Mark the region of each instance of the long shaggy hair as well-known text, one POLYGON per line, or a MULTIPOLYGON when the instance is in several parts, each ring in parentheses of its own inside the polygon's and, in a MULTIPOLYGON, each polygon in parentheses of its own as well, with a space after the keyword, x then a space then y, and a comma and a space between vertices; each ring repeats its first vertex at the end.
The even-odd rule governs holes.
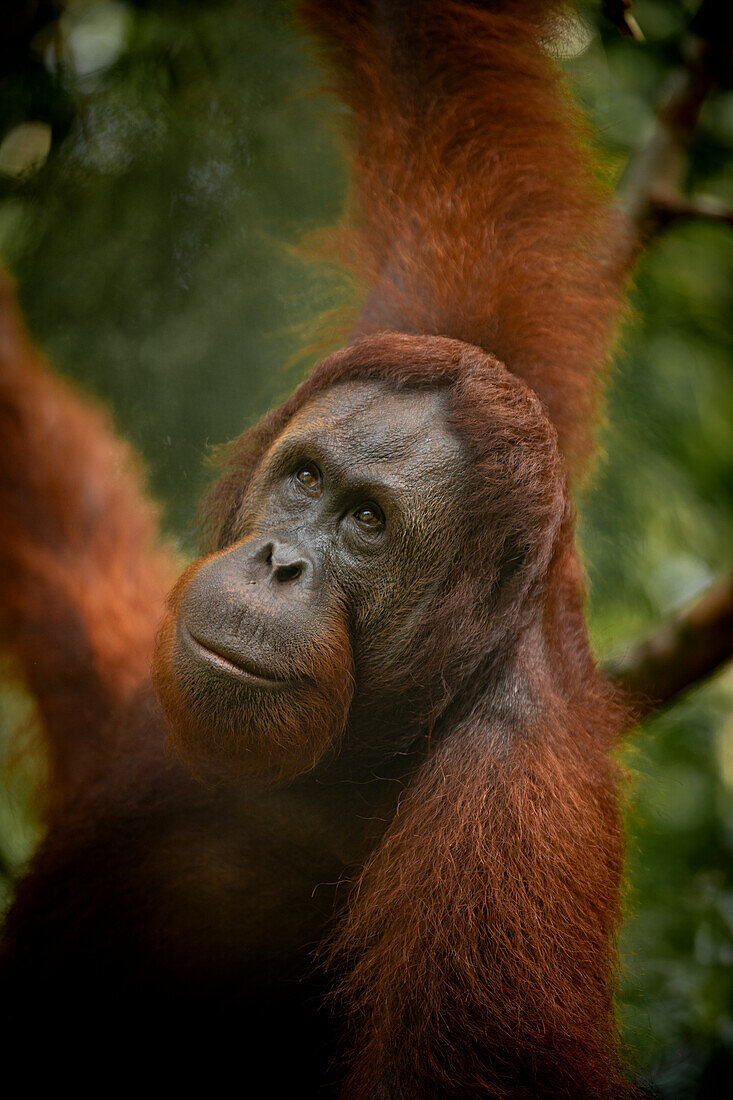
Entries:
POLYGON ((307 400, 336 383, 376 378, 397 387, 444 388, 451 423, 471 448, 466 530, 459 559, 382 690, 398 697, 408 683, 424 701, 423 723, 436 747, 417 774, 380 846, 366 864, 344 921, 325 954, 353 1023, 356 1057, 348 1097, 449 1095, 621 1097, 631 1090, 620 1075, 612 1003, 622 846, 612 748, 628 716, 618 696, 595 670, 583 620, 581 575, 574 547, 574 520, 555 432, 534 392, 482 350, 445 338, 385 333, 360 339, 326 359, 283 407, 229 449, 227 470, 210 498, 209 529, 214 545, 225 545, 237 507, 259 457, 307 400), (434 693, 435 670, 440 668, 440 692, 434 693))
POLYGON ((599 377, 620 305, 619 279, 608 264, 612 219, 582 125, 550 50, 569 13, 558 0, 421 0, 420 4, 394 0, 301 0, 301 13, 320 43, 332 73, 334 91, 350 110, 346 131, 352 154, 353 189, 349 215, 339 231, 325 236, 324 245, 367 289, 367 299, 354 335, 383 331, 452 336, 487 350, 532 387, 545 405, 572 473, 578 475, 591 449, 599 377))
MULTIPOLYGON (((626 718, 622 704, 595 669, 582 615, 583 592, 566 481, 579 475, 591 450, 598 382, 620 296, 605 255, 610 221, 578 124, 548 47, 565 9, 553 0, 303 0, 299 8, 322 44, 346 106, 355 180, 349 215, 329 247, 367 286, 366 304, 347 348, 327 358, 289 400, 228 449, 222 477, 209 496, 203 532, 208 554, 231 543, 238 504, 261 455, 307 400, 335 384, 373 378, 398 388, 443 389, 451 423, 471 455, 465 519, 458 552, 427 614, 380 685, 388 700, 407 690, 417 701, 422 759, 390 825, 361 872, 347 910, 323 955, 350 1023, 351 1055, 345 1094, 352 1100, 416 1100, 428 1097, 579 1098, 614 1100, 632 1091, 621 1075, 612 1006, 622 849, 612 749, 626 718)), ((53 761, 52 800, 62 808, 91 785, 98 808, 121 801, 137 821, 144 792, 164 787, 170 768, 145 733, 159 720, 140 705, 138 723, 118 722, 108 740, 109 717, 138 704, 173 567, 152 542, 153 519, 126 451, 111 439, 107 424, 40 369, 14 322, 6 294, 0 348, 1 469, 0 584, 4 638, 18 653, 42 710, 53 761)), ((248 715, 260 751, 265 733, 287 744, 294 772, 311 766, 322 747, 314 712, 325 713, 324 730, 343 720, 351 687, 349 646, 340 623, 333 622, 314 677, 328 694, 303 706, 298 730, 277 714, 248 715)), ((184 749, 241 767, 240 750, 226 729, 184 749)), ((43 926, 41 870, 11 918, 20 945, 24 920, 43 926)), ((164 701, 183 721, 197 700, 163 685, 164 701)), ((61 829, 36 866, 65 867, 53 854, 65 844, 61 829)), ((182 932, 175 950, 184 957, 190 944, 182 932)), ((95 828, 79 810, 80 831, 95 828)))

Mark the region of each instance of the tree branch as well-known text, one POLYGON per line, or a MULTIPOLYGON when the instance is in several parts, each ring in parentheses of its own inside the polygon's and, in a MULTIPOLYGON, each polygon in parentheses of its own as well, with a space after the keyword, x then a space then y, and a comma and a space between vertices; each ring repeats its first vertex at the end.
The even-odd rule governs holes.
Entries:
POLYGON ((658 109, 655 129, 650 141, 632 157, 626 170, 617 201, 621 219, 620 243, 615 258, 621 272, 629 270, 640 252, 653 238, 678 219, 699 216, 733 223, 733 213, 717 200, 708 197, 688 198, 680 192, 680 182, 703 104, 724 71, 731 56, 731 44, 724 4, 719 0, 703 0, 682 48, 683 64, 672 73, 658 109))
MULTIPOLYGON (((612 261, 619 277, 629 270, 652 238, 680 220, 698 217, 733 225, 733 209, 711 196, 685 196, 679 187, 704 102, 725 70, 733 54, 728 15, 723 0, 702 0, 682 48, 682 64, 672 73, 657 111, 655 130, 648 142, 631 158, 618 194, 619 234, 612 261)), ((656 635, 632 647, 605 667, 608 675, 633 697, 639 718, 668 705, 693 684, 706 678, 733 656, 733 577, 715 584, 708 592, 662 627, 656 635)), ((622 33, 639 38, 630 10, 631 0, 604 0, 605 11, 622 33)))
POLYGON ((650 201, 654 209, 654 215, 661 231, 674 221, 693 218, 712 220, 733 226, 733 207, 729 206, 713 196, 700 195, 693 198, 688 198, 678 193, 659 191, 650 193, 650 201))
POLYGON ((640 717, 668 705, 690 686, 708 677, 733 656, 733 575, 715 584, 699 598, 668 622, 652 637, 632 647, 619 658, 608 663, 606 670, 611 679, 631 695, 638 705, 637 713, 640 717))

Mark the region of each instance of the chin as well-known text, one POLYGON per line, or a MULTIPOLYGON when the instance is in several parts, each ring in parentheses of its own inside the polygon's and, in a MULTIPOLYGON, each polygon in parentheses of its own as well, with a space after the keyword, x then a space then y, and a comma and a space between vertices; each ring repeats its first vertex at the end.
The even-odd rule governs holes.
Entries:
POLYGON ((314 768, 328 750, 338 745, 347 720, 353 694, 353 661, 345 630, 333 631, 321 640, 300 669, 286 672, 264 668, 253 661, 232 661, 195 639, 176 612, 171 610, 159 635, 154 668, 154 679, 173 744, 191 771, 203 778, 244 778, 255 774, 276 780, 289 780, 314 768))

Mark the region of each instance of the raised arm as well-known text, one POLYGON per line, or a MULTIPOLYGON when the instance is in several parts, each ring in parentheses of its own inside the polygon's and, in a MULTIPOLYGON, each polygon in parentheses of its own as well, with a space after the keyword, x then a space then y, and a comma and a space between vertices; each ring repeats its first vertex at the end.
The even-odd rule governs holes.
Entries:
POLYGON ((533 387, 548 408, 573 473, 591 448, 597 375, 607 356, 610 332, 619 307, 619 290, 604 268, 609 219, 602 188, 592 174, 583 132, 550 49, 553 36, 562 32, 564 5, 556 0, 499 0, 493 3, 465 3, 449 0, 303 0, 303 14, 326 48, 339 95, 351 108, 350 131, 353 148, 353 199, 347 224, 337 238, 337 254, 367 285, 366 301, 355 334, 384 330, 452 336, 486 349, 533 387))

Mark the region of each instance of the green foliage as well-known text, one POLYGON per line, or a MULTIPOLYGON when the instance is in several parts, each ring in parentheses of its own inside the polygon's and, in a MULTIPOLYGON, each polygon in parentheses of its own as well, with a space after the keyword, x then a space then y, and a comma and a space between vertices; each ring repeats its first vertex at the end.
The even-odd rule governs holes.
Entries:
POLYGON ((324 123, 324 100, 308 94, 318 79, 284 4, 230 1, 197 5, 157 4, 135 15, 124 53, 111 69, 79 79, 67 78, 64 85, 75 106, 75 119, 66 138, 42 170, 13 199, 3 214, 0 247, 19 279, 22 301, 32 328, 55 363, 112 406, 122 431, 140 448, 148 461, 154 493, 166 502, 170 529, 187 535, 204 481, 202 462, 208 445, 236 435, 293 385, 281 368, 303 340, 296 330, 314 311, 332 305, 325 276, 302 267, 285 248, 304 230, 325 224, 338 207, 345 177, 342 164, 324 123))
MULTIPOLYGON (((60 369, 111 405, 121 431, 144 453, 170 529, 191 549, 196 502, 207 477, 202 461, 210 444, 233 437, 291 388, 297 378, 283 366, 303 342, 302 325, 339 300, 331 274, 301 266, 289 250, 304 231, 336 220, 344 200, 345 175, 332 125, 338 109, 310 91, 319 79, 285 4, 270 0, 113 4, 109 1, 75 8, 70 41, 89 6, 101 9, 99 26, 118 35, 117 59, 94 72, 59 71, 52 107, 68 125, 44 166, 25 182, 0 187, 0 251, 18 277, 22 301, 35 336, 60 369)), ((726 228, 688 223, 656 242, 640 268, 632 297, 633 314, 620 342, 602 437, 603 458, 581 503, 581 538, 589 579, 591 629, 601 659, 629 643, 726 568, 733 533, 731 420, 733 393, 726 343, 733 250, 726 228)), ((630 886, 623 946, 625 973, 621 1005, 627 1040, 663 1098, 715 1097, 717 1074, 733 1079, 733 726, 730 714, 733 682, 727 674, 697 691, 635 736, 626 755, 629 768, 630 886)), ((648 39, 643 46, 620 38, 592 6, 583 14, 594 34, 584 52, 566 62, 574 90, 587 109, 613 175, 620 176, 629 153, 650 136, 655 100, 678 53, 690 8, 673 0, 637 0, 634 11, 648 39)), ((691 187, 733 201, 729 153, 733 135, 733 93, 713 95, 703 113, 688 179, 691 187)), ((18 867, 35 841, 31 816, 21 809, 24 775, 10 783, 0 818, 0 849, 18 867)), ((10 728, 22 703, 8 696, 10 728)))
MULTIPOLYGON (((733 396, 728 350, 733 248, 729 228, 688 222, 655 242, 639 268, 631 297, 632 314, 620 341, 602 435, 603 459, 581 503, 581 542, 589 578, 591 630, 599 657, 608 656, 647 631, 730 566, 732 538, 733 396)), ((635 734, 624 758, 629 771, 629 888, 622 946, 625 975, 620 999, 626 1040, 659 1093, 670 1100, 729 1096, 733 1081, 733 680, 729 670, 635 734)), ((654 106, 670 68, 679 58, 679 44, 690 13, 683 4, 640 2, 633 9, 648 39, 644 47, 606 33, 569 67, 576 91, 590 109, 594 129, 619 173, 633 149, 650 136, 654 106)), ((687 180, 692 188, 733 202, 730 148, 733 137, 733 98, 720 92, 705 105, 687 180)))

